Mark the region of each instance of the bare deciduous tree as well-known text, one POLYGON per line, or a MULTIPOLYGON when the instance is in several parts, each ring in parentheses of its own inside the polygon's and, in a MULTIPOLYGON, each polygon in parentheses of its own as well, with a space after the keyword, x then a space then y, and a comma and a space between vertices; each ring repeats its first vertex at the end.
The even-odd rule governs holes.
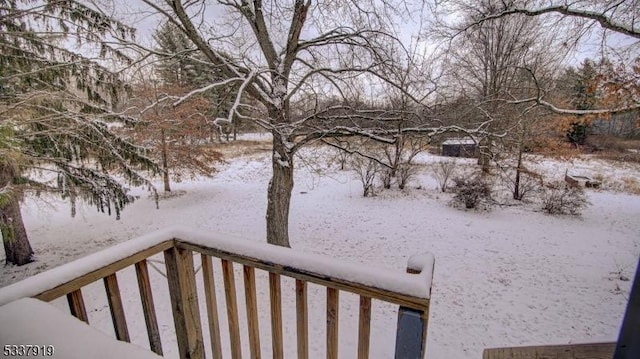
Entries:
MULTIPOLYGON (((445 55, 449 57, 449 84, 472 105, 472 110, 467 113, 467 122, 472 122, 488 118, 492 119, 490 130, 495 133, 506 133, 515 125, 514 107, 510 102, 530 93, 527 83, 521 82, 526 69, 540 69, 551 64, 557 65, 562 51, 548 51, 556 48, 558 41, 539 20, 521 15, 491 19, 481 22, 475 21, 486 13, 490 13, 500 6, 496 1, 484 0, 470 4, 459 2, 455 8, 462 16, 454 23, 442 23, 434 33, 448 42, 445 55)), ((489 164, 499 150, 494 145, 495 138, 489 136, 480 139, 480 154, 478 162, 482 167, 484 172, 490 172, 489 164)))
POLYGON ((471 118, 484 117, 492 119, 492 131, 500 136, 490 136, 481 140, 479 164, 483 165, 484 172, 488 172, 489 159, 495 162, 502 175, 514 175, 508 182, 514 199, 520 200, 523 196, 523 176, 527 176, 524 153, 536 135, 534 130, 536 123, 549 115, 550 110, 538 105, 537 100, 545 101, 553 91, 562 61, 570 50, 564 44, 568 39, 557 36, 557 28, 555 24, 544 23, 541 19, 520 14, 509 16, 486 17, 506 6, 503 2, 485 0, 476 2, 454 1, 448 3, 464 15, 445 31, 441 31, 453 47, 448 49, 452 58, 451 65, 453 79, 472 109, 468 114, 471 118))
MULTIPOLYGON (((581 39, 599 38, 602 54, 616 54, 622 63, 632 64, 638 57, 637 47, 640 36, 640 8, 636 0, 604 0, 600 1, 578 0, 569 2, 563 0, 541 1, 492 1, 492 7, 479 11, 481 2, 458 0, 444 1, 447 7, 472 9, 479 15, 464 22, 459 28, 459 32, 465 32, 483 24, 492 22, 498 19, 519 18, 540 18, 546 23, 558 26, 554 34, 563 34, 559 38, 566 50, 574 50, 582 45, 581 39)), ((572 108, 548 98, 546 92, 538 91, 536 95, 512 100, 511 104, 535 104, 560 115, 604 115, 630 113, 640 109, 640 95, 629 96, 624 103, 611 103, 603 107, 591 109, 580 109, 572 108)), ((614 78, 611 84, 623 88, 627 85, 626 79, 614 78)))
MULTIPOLYGON (((397 130, 380 125, 390 118, 398 118, 397 113, 360 107, 357 100, 364 93, 374 99, 384 84, 397 88, 409 97, 412 102, 420 103, 434 89, 418 82, 401 84, 388 68, 410 64, 394 27, 395 23, 414 10, 409 3, 338 1, 327 2, 306 0, 265 2, 258 0, 181 1, 142 0, 144 4, 170 22, 193 42, 195 50, 222 75, 222 80, 206 85, 174 100, 175 106, 195 94, 231 84, 239 85, 236 100, 227 118, 219 118, 216 122, 231 121, 234 116, 252 121, 273 134, 272 163, 273 174, 269 183, 267 199, 267 242, 289 247, 288 221, 294 169, 294 154, 302 147, 312 142, 333 137, 361 136, 392 144, 397 130), (242 96, 250 97, 259 109, 267 113, 264 118, 243 114, 239 109, 242 96), (331 98, 338 100, 327 107, 324 101, 331 98), (209 11, 216 13, 215 20, 210 20, 209 11)), ((401 129, 403 133, 440 133, 443 128, 423 125, 401 129)), ((481 131, 484 127, 480 126, 474 130, 481 131)))

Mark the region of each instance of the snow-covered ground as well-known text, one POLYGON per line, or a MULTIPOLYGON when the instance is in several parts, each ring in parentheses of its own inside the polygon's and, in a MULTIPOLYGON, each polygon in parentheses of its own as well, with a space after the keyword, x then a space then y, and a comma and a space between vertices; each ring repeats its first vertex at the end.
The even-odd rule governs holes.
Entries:
MULTIPOLYGON (((298 250, 371 266, 403 271, 410 254, 432 252, 436 259, 428 337, 427 358, 479 358, 486 347, 585 342, 616 339, 631 284, 620 277, 633 277, 640 252, 640 201, 638 196, 606 190, 587 192, 591 204, 580 217, 554 217, 535 211, 535 205, 497 207, 489 212, 465 212, 449 206, 450 196, 440 192, 426 165, 405 191, 385 190, 370 198, 361 198, 361 185, 350 172, 337 170, 337 165, 325 166, 325 150, 311 148, 319 156, 297 170, 291 208, 290 231, 292 246, 298 250)), ((121 220, 98 214, 93 206, 79 205, 77 218, 70 218, 68 206, 58 200, 28 199, 23 208, 23 214, 38 261, 23 267, 4 267, 0 269, 0 285, 4 286, 34 274, 118 243, 167 226, 180 225, 211 233, 225 233, 258 241, 265 237, 266 188, 271 171, 268 153, 229 160, 213 179, 187 181, 173 185, 175 194, 161 199, 159 210, 146 192, 139 190, 141 198, 123 212, 121 220)), ((566 169, 594 176, 601 173, 605 184, 620 178, 640 180, 638 166, 614 166, 602 161, 580 160, 571 163, 543 160, 535 166, 549 175, 562 179, 566 169)), ((392 357, 396 316, 392 307, 374 303, 372 358, 392 357)), ((148 347, 133 271, 124 271, 119 276, 133 342, 148 347)), ((170 358, 176 351, 170 349, 172 326, 166 285, 162 286, 162 264, 155 263, 159 270, 151 270, 166 355, 170 358)), ((357 296, 341 295, 341 353, 352 358, 356 340, 357 296)), ((84 289, 91 323, 100 329, 112 331, 102 283, 97 282, 84 289)), ((318 346, 312 357, 321 357, 324 352, 324 295, 319 287, 310 286, 310 297, 318 303, 316 312, 310 313, 312 344, 318 346)), ((291 281, 283 283, 286 348, 291 358, 295 352, 295 329, 291 281)), ((261 311, 260 333, 268 333, 268 292, 264 284, 259 284, 258 304, 261 311)), ((424 164, 439 161, 440 157, 424 154, 418 160, 424 164)), ((269 335, 262 340, 264 357, 270 356, 269 335)), ((239 287, 239 303, 244 307, 243 292, 239 287)), ((219 292, 218 299, 223 309, 224 293, 219 292)), ((65 300, 59 300, 54 304, 65 308, 65 300)), ((473 164, 471 160, 459 159, 460 163, 473 164)))

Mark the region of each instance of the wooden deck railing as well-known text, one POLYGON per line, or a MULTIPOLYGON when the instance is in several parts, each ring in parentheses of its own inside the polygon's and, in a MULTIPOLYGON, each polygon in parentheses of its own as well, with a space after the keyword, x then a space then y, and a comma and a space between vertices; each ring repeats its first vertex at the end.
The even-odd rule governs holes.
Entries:
POLYGON ((212 258, 220 259, 225 297, 231 359, 242 358, 238 301, 233 265, 242 265, 250 358, 261 358, 259 321, 256 288, 256 269, 268 272, 272 358, 283 358, 282 276, 293 278, 295 282, 295 303, 298 359, 308 358, 310 350, 307 284, 311 283, 326 287, 326 358, 338 358, 338 338, 346 333, 339 333, 339 295, 343 290, 360 296, 357 341, 357 358, 369 358, 372 299, 399 305, 395 353, 396 358, 424 358, 430 293, 434 260, 432 255, 426 254, 411 257, 407 267, 407 273, 391 273, 368 268, 255 242, 222 240, 187 230, 174 228, 124 243, 112 248, 38 275, 0 290, 0 305, 22 297, 34 297, 48 302, 66 295, 71 314, 88 323, 88 318, 81 289, 94 281, 103 280, 116 338, 125 342, 130 339, 116 272, 134 265, 151 350, 161 355, 163 351, 149 275, 147 258, 163 252, 178 349, 181 358, 205 358, 202 324, 194 266, 194 254, 200 256, 205 298, 206 316, 213 358, 222 358, 221 332, 216 294, 212 258))
POLYGON ((500 348, 485 349, 483 353, 483 359, 578 359, 612 359, 614 354, 616 343, 590 343, 586 344, 554 345, 500 348))

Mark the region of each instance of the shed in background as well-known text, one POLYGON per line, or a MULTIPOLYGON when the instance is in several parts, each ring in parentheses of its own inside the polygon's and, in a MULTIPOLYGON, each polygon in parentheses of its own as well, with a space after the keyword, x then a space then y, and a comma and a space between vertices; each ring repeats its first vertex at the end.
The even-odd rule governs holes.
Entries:
POLYGON ((471 138, 451 138, 446 140, 442 144, 442 155, 452 157, 471 157, 469 158, 477 157, 477 143, 471 138))

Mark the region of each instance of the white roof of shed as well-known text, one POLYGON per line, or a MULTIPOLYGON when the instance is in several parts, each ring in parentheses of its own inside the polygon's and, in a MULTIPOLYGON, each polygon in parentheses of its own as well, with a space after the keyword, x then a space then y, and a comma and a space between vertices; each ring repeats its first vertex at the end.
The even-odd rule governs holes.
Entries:
POLYGON ((471 145, 476 144, 476 141, 471 138, 451 138, 446 140, 441 144, 446 145, 471 145))

